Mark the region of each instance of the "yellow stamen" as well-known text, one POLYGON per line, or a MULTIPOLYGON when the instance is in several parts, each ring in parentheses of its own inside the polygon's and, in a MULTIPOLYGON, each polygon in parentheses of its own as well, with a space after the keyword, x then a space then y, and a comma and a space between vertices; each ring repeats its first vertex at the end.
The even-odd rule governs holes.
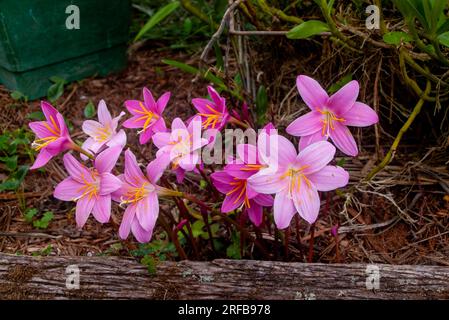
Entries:
POLYGON ((152 122, 153 119, 158 120, 159 118, 159 116, 146 108, 142 102, 139 102, 139 105, 142 109, 143 110, 133 109, 133 111, 139 114, 140 114, 144 115, 135 120, 138 121, 145 119, 146 119, 142 130, 138 132, 140 133, 143 132, 149 127, 152 122))
POLYGON ((146 188, 146 187, 149 183, 148 182, 144 182, 140 187, 130 187, 125 194, 121 199, 121 204, 135 203, 141 200, 147 196, 149 192, 146 188))
POLYGON ((91 200, 93 197, 98 198, 99 193, 99 184, 97 181, 98 176, 98 172, 95 171, 97 170, 91 170, 90 173, 91 177, 93 181, 89 181, 88 182, 84 175, 85 174, 81 174, 81 178, 83 181, 84 185, 77 190, 79 191, 83 191, 82 195, 75 199, 73 200, 77 200, 85 196, 88 196, 91 200))
POLYGON ((287 178, 289 179, 289 186, 288 193, 290 197, 292 197, 294 192, 295 192, 299 193, 301 188, 301 184, 303 180, 310 189, 311 185, 310 180, 304 175, 303 170, 310 166, 309 165, 305 165, 301 167, 296 169, 295 168, 291 168, 286 171, 280 178, 281 180, 287 178))
POLYGON ((211 111, 211 113, 201 113, 197 114, 199 115, 206 118, 207 119, 203 121, 202 126, 203 124, 203 129, 207 129, 209 126, 214 129, 218 122, 222 117, 222 114, 218 111, 212 108, 211 106, 207 105, 205 107, 211 111))
POLYGON ((225 194, 228 196, 240 190, 240 191, 237 197, 233 203, 235 204, 240 201, 240 199, 244 196, 243 202, 247 208, 250 208, 249 200, 246 193, 247 186, 247 182, 246 180, 242 180, 234 177, 234 181, 235 179, 237 181, 230 182, 230 185, 235 186, 232 190, 225 194))
POLYGON ((324 119, 321 119, 323 125, 321 133, 322 133, 322 136, 329 136, 329 131, 331 130, 335 130, 334 123, 333 124, 334 121, 339 122, 343 122, 346 120, 343 118, 339 118, 332 112, 328 110, 323 110, 317 109, 317 111, 324 115, 324 119))

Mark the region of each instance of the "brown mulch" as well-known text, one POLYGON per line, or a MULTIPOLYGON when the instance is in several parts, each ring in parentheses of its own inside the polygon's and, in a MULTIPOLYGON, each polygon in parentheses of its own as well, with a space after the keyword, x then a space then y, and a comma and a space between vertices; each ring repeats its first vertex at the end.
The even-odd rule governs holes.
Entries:
MULTIPOLYGON (((406 217, 402 216, 390 224, 359 231, 356 226, 371 226, 400 216, 394 204, 378 194, 357 192, 359 204, 343 210, 343 200, 333 193, 327 209, 316 225, 314 251, 314 261, 329 262, 370 262, 396 264, 432 264, 449 265, 449 202, 443 199, 444 194, 436 183, 422 187, 418 185, 392 187, 395 198, 405 210, 406 217), (339 224, 349 229, 335 237, 330 233, 330 228, 339 224), (410 201, 410 194, 414 195, 410 201)), ((131 234, 127 241, 121 241, 117 234, 121 214, 116 207, 110 223, 102 225, 90 218, 82 231, 76 228, 72 204, 55 200, 51 195, 54 186, 65 177, 60 159, 51 163, 44 172, 33 172, 28 174, 18 195, 19 201, 10 194, 0 193, 0 252, 27 254, 37 253, 51 245, 51 255, 85 255, 114 254, 129 255, 128 250, 138 247, 131 234), (36 208, 41 212, 51 210, 55 216, 46 230, 38 230, 24 220, 23 211, 25 207, 36 208), (113 245, 121 242, 124 249, 116 251, 113 245)), ((185 54, 142 49, 131 54, 128 68, 121 73, 102 78, 91 78, 69 86, 57 104, 63 115, 73 123, 75 129, 73 136, 77 139, 83 138, 80 128, 84 118, 83 109, 90 100, 96 105, 103 98, 114 115, 124 110, 123 102, 128 99, 140 99, 142 87, 147 85, 157 97, 166 91, 172 91, 172 97, 165 113, 169 122, 176 116, 185 119, 193 113, 190 98, 206 95, 205 82, 198 79, 192 82, 193 76, 163 64, 160 59, 167 58, 189 62, 192 58, 185 54)), ((11 99, 8 91, 0 86, 0 131, 19 128, 27 123, 26 114, 39 110, 39 100, 28 103, 18 103, 11 99)), ((290 249, 296 261, 306 261, 310 231, 304 223, 300 223, 301 245, 293 234, 290 240, 290 249)), ((136 135, 128 130, 129 144, 142 160, 151 158, 151 145, 140 146, 136 142, 136 135)), ((262 237, 266 242, 273 241, 273 236, 264 232, 262 237)))

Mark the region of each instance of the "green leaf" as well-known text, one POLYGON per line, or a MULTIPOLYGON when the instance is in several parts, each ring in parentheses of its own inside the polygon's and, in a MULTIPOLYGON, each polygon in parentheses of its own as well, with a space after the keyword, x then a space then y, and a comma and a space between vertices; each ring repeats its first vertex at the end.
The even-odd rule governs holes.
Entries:
POLYGON ((84 109, 84 116, 89 119, 90 118, 94 117, 96 113, 96 110, 94 104, 90 100, 89 102, 84 109))
POLYGON ((207 183, 204 179, 201 179, 200 182, 200 189, 204 190, 206 189, 208 184, 207 183))
POLYGON ((265 86, 261 85, 258 89, 257 95, 256 98, 256 108, 257 124, 260 126, 264 125, 266 121, 266 115, 268 107, 268 101, 267 94, 265 86))
POLYGON ((159 23, 167 17, 175 10, 180 6, 180 3, 177 1, 170 3, 161 8, 151 17, 141 29, 136 36, 134 40, 134 42, 138 41, 139 39, 159 23))
POLYGON ((444 33, 443 33, 438 36, 439 43, 447 47, 449 47, 449 31, 444 33))
POLYGON ((14 176, 19 182, 19 184, 22 183, 22 182, 24 179, 29 170, 29 166, 27 165, 20 165, 18 169, 14 175, 14 176))
POLYGON ((393 45, 399 45, 402 43, 407 43, 413 40, 412 36, 404 32, 398 31, 393 31, 387 33, 383 35, 383 39, 385 43, 393 45))
POLYGON ((186 18, 184 21, 183 26, 183 34, 186 36, 190 34, 192 30, 192 25, 193 27, 192 20, 190 18, 186 18))
POLYGON ((17 101, 23 100, 26 101, 28 100, 27 96, 25 96, 22 92, 15 90, 17 91, 14 91, 10 94, 11 98, 17 101))
POLYGON ((8 190, 16 190, 18 189, 20 185, 20 181, 14 178, 11 178, 0 184, 0 192, 8 190))
POLYGON ((19 155, 13 155, 15 156, 4 157, 0 157, 0 161, 4 163, 5 163, 6 167, 11 171, 15 170, 17 168, 18 156, 19 155))
POLYGON ((329 28, 327 24, 321 21, 315 20, 310 20, 302 23, 296 26, 290 30, 287 34, 287 38, 292 39, 305 39, 321 33, 329 31, 329 28))
POLYGON ((45 116, 42 111, 38 111, 34 112, 27 114, 26 118, 33 120, 42 121, 46 120, 45 119, 45 116))
POLYGON ((166 64, 177 68, 185 72, 193 74, 197 74, 199 71, 200 70, 196 68, 187 64, 178 61, 167 59, 162 59, 162 62, 166 64))
POLYGON ((37 228, 44 229, 46 229, 53 218, 54 216, 53 212, 49 211, 45 212, 42 218, 33 222, 33 226, 37 228))
POLYGON ((30 223, 32 222, 34 217, 37 215, 38 211, 37 209, 33 208, 28 208, 25 213, 24 216, 26 222, 30 223))
POLYGON ((328 93, 332 94, 336 92, 349 82, 352 80, 352 74, 348 74, 343 77, 338 81, 330 86, 328 89, 328 93))
POLYGON ((232 259, 241 259, 240 244, 240 237, 238 233, 236 232, 235 231, 232 235, 231 240, 232 242, 230 246, 226 249, 226 256, 232 259))
POLYGON ((184 63, 178 61, 167 59, 162 59, 162 62, 166 64, 177 68, 185 72, 192 74, 198 74, 202 75, 205 79, 220 87, 220 89, 224 90, 228 90, 227 89, 222 80, 214 75, 210 72, 209 71, 203 72, 200 70, 194 67, 184 63))
POLYGON ((51 81, 54 82, 49 88, 47 92, 47 97, 49 101, 53 103, 56 101, 63 95, 64 91, 64 86, 66 82, 64 79, 55 76, 50 78, 51 81))
POLYGON ((343 157, 339 159, 336 164, 338 166, 343 167, 346 162, 346 158, 343 157))

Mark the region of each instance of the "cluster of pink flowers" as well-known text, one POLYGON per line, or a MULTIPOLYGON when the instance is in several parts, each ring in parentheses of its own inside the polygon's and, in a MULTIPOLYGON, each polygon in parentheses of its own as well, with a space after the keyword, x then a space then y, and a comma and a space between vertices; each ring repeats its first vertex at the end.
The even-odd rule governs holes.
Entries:
MULTIPOLYGON (((159 215, 159 196, 180 196, 180 194, 157 184, 166 170, 175 171, 179 183, 183 181, 186 172, 203 173, 204 167, 201 161, 201 149, 213 143, 217 134, 229 123, 242 123, 241 118, 228 111, 225 99, 209 86, 208 91, 210 99, 196 98, 192 102, 198 113, 185 122, 179 118, 173 119, 170 130, 166 125, 163 114, 170 98, 170 92, 165 93, 156 101, 148 88, 143 88, 143 101, 129 100, 125 102, 125 107, 132 116, 121 124, 124 128, 138 129, 140 144, 151 142, 158 148, 155 159, 148 163, 144 174, 131 149, 124 150, 124 170, 122 174, 115 175, 116 165, 127 143, 125 131, 119 128, 119 123, 125 112, 113 117, 102 99, 98 106, 98 121, 85 120, 81 128, 88 137, 81 147, 73 142, 61 114, 47 102, 40 103, 47 121, 30 122, 30 127, 37 137, 32 146, 39 152, 32 169, 43 167, 50 159, 60 153, 70 150, 80 154, 81 162, 69 151, 62 158, 69 176, 55 187, 54 195, 57 199, 76 202, 76 224, 82 229, 91 213, 100 224, 110 221, 112 201, 117 202, 122 207, 126 207, 119 230, 119 236, 125 240, 131 231, 138 242, 149 242, 159 215), (208 139, 202 138, 202 131, 213 130, 208 139)), ((286 133, 300 137, 299 153, 290 140, 278 134, 271 122, 259 133, 257 145, 239 144, 236 149, 237 155, 220 171, 216 171, 210 175, 212 183, 219 192, 225 194, 220 211, 227 213, 241 209, 257 227, 262 224, 264 207, 273 207, 274 221, 279 229, 288 227, 293 216, 297 213, 310 224, 317 219, 320 207, 320 191, 328 191, 343 187, 348 183, 349 175, 343 168, 329 164, 334 158, 336 148, 326 140, 331 139, 336 147, 347 155, 356 156, 358 152, 357 145, 347 126, 369 126, 379 121, 376 113, 367 105, 356 101, 359 91, 358 82, 352 81, 330 97, 316 81, 306 76, 298 76, 297 83, 299 94, 312 111, 291 122, 286 133)))

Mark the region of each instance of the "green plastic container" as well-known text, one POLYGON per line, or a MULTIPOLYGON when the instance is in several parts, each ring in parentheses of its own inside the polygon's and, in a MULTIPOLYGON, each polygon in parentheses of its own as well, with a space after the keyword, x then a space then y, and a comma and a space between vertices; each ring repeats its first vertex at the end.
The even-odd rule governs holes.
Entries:
POLYGON ((0 82, 10 89, 20 91, 31 99, 38 98, 46 95, 48 88, 51 84, 49 77, 58 76, 69 81, 78 80, 95 74, 103 75, 123 69, 126 64, 126 44, 129 38, 129 30, 131 7, 130 0, 0 0, 0 82), (79 9, 79 29, 67 27, 67 19, 69 27, 73 27, 77 9, 73 10, 73 4, 79 9))

